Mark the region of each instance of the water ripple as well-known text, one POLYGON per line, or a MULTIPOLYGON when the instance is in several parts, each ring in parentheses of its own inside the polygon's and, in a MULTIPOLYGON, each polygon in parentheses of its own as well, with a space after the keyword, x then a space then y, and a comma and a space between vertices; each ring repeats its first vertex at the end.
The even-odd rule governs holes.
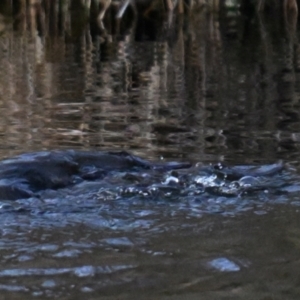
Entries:
POLYGON ((97 266, 99 267, 91 266, 84 266, 68 268, 39 268, 17 269, 12 269, 0 270, 0 277, 14 277, 35 276, 51 276, 56 275, 69 274, 74 275, 78 277, 95 276, 97 274, 109 274, 120 271, 134 268, 137 266, 131 265, 116 265, 114 266, 97 266))

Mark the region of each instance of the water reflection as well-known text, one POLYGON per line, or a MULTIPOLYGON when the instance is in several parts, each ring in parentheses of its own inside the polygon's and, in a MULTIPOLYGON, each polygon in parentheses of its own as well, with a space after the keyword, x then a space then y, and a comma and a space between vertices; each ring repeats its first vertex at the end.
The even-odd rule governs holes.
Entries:
MULTIPOLYGON (((169 18, 155 12, 135 17, 129 8, 118 23, 111 18, 116 8, 107 11, 101 25, 94 14, 83 14, 73 1, 41 1, 27 8, 24 1, 3 1, 0 5, 0 113, 0 157, 12 156, 17 153, 49 149, 75 148, 80 149, 103 149, 124 148, 149 159, 183 157, 194 162, 228 161, 232 163, 273 162, 283 159, 293 171, 267 181, 244 179, 240 184, 266 184, 269 191, 261 190, 243 196, 205 195, 197 185, 205 179, 197 174, 192 174, 194 194, 178 186, 174 197, 172 193, 177 182, 174 173, 157 181, 164 193, 144 198, 143 193, 136 195, 132 189, 122 190, 117 186, 99 191, 99 187, 88 186, 83 197, 78 197, 78 190, 54 195, 48 190, 42 198, 2 202, 0 212, 1 292, 8 300, 27 297, 81 299, 86 292, 92 297, 120 298, 199 299, 227 298, 234 299, 296 299, 300 293, 297 280, 299 266, 299 123, 299 48, 296 18, 285 18, 276 10, 270 15, 245 14, 238 6, 229 8, 221 3, 219 11, 213 13, 204 9, 188 15, 169 18)), ((237 190, 236 186, 223 185, 223 192, 237 190)), ((205 178, 206 184, 214 182, 215 178, 205 178)))
POLYGON ((44 31, 34 22, 35 18, 17 19, 22 25, 5 23, 6 28, 0 42, 1 66, 0 80, 2 100, 1 109, 2 155, 47 148, 134 148, 138 155, 147 153, 150 157, 183 155, 198 160, 236 159, 245 155, 248 160, 256 159, 273 160, 283 156, 287 148, 298 149, 297 126, 297 54, 297 34, 280 18, 276 25, 266 18, 245 19, 238 11, 221 11, 219 15, 209 14, 205 11, 192 15, 188 20, 175 15, 171 23, 144 17, 130 23, 125 18, 121 23, 124 33, 115 35, 107 20, 105 32, 93 30, 93 23, 75 21, 79 13, 68 14, 68 7, 53 8, 39 7, 36 12, 40 23, 44 22, 44 31), (52 24, 60 16, 60 26, 53 30, 58 25, 52 24), (156 32, 149 32, 149 28, 154 28, 156 32))

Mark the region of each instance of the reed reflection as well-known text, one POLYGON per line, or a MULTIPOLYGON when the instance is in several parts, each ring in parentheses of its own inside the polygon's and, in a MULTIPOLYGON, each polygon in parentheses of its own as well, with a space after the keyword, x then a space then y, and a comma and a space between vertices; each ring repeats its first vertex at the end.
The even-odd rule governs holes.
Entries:
POLYGON ((292 140, 294 147, 298 147, 295 135, 299 123, 294 108, 298 106, 298 44, 296 27, 287 22, 282 14, 277 22, 255 15, 245 18, 238 9, 219 6, 217 10, 204 9, 185 15, 174 14, 171 19, 155 9, 150 13, 137 15, 128 8, 119 21, 114 20, 119 7, 111 5, 102 13, 101 3, 92 10, 94 2, 85 7, 80 1, 26 1, 10 2, 2 6, 4 32, 0 38, 1 64, 0 78, 1 98, 1 154, 6 155, 45 148, 119 148, 134 149, 136 154, 152 156, 171 156, 186 155, 200 159, 219 159, 223 156, 236 159, 236 153, 248 154, 250 158, 262 153, 262 157, 276 158, 285 150, 281 148, 281 135, 286 140, 292 140), (13 16, 13 23, 9 18, 10 12, 13 16))

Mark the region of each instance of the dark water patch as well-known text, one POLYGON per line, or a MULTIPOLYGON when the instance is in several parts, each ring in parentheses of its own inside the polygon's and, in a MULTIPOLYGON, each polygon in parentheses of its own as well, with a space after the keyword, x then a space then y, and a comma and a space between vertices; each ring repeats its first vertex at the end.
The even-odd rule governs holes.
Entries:
MULTIPOLYGON (((133 228, 127 232, 124 240, 124 231, 96 230, 88 226, 78 224, 72 231, 70 227, 63 230, 47 229, 42 231, 34 230, 27 238, 33 239, 43 232, 48 234, 48 240, 63 241, 55 251, 43 251, 41 246, 31 253, 35 260, 19 262, 19 268, 14 268, 16 260, 2 262, 5 267, 0 272, 4 285, 11 286, 14 279, 14 285, 24 287, 20 292, 43 293, 55 286, 56 294, 74 291, 79 292, 101 292, 107 295, 121 295, 129 290, 132 295, 144 292, 162 297, 166 289, 172 293, 208 292, 221 286, 236 285, 240 286, 241 292, 245 289, 253 289, 253 294, 259 294, 259 288, 251 283, 269 276, 277 267, 292 270, 297 268, 297 232, 292 231, 286 236, 282 235, 283 227, 286 222, 290 222, 291 218, 286 218, 286 214, 293 215, 293 211, 283 206, 265 216, 257 216, 247 213, 235 218, 214 216, 204 216, 200 218, 186 218, 186 214, 169 215, 165 214, 158 219, 160 230, 133 228), (56 254, 62 253, 64 247, 78 250, 76 256, 77 265, 74 266, 73 256, 61 256, 56 254), (266 225, 274 228, 270 236, 265 236, 261 228, 266 225), (36 268, 32 267, 32 263, 38 263, 42 267, 36 268), (255 246, 257 238, 260 242, 260 247, 255 246), (255 275, 256 270, 260 270, 259 276, 255 275), (291 268, 290 260, 295 266, 291 268), (177 227, 180 222, 182 227, 177 227), (238 276, 233 275, 238 272, 238 276), (215 281, 215 276, 219 278, 215 281)), ((273 289, 276 282, 275 278, 273 283, 268 282, 273 289)), ((292 275, 286 274, 286 282, 292 275)), ((282 289, 278 287, 277 292, 283 293, 282 289)), ((229 292, 226 288, 223 293, 229 292)), ((10 251, 15 250, 13 246, 10 251)))

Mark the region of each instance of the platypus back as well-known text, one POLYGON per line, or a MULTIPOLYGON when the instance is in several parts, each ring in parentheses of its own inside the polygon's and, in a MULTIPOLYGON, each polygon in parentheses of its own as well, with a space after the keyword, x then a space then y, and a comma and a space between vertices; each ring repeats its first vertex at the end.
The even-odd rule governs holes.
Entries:
POLYGON ((58 151, 40 152, 21 155, 11 159, 0 162, 0 199, 16 199, 19 197, 29 197, 37 192, 48 189, 57 189, 70 186, 84 180, 98 180, 103 178, 111 172, 129 171, 143 169, 152 169, 167 170, 183 168, 187 168, 192 165, 188 163, 153 163, 125 152, 105 152, 65 150, 67 151, 58 151))

